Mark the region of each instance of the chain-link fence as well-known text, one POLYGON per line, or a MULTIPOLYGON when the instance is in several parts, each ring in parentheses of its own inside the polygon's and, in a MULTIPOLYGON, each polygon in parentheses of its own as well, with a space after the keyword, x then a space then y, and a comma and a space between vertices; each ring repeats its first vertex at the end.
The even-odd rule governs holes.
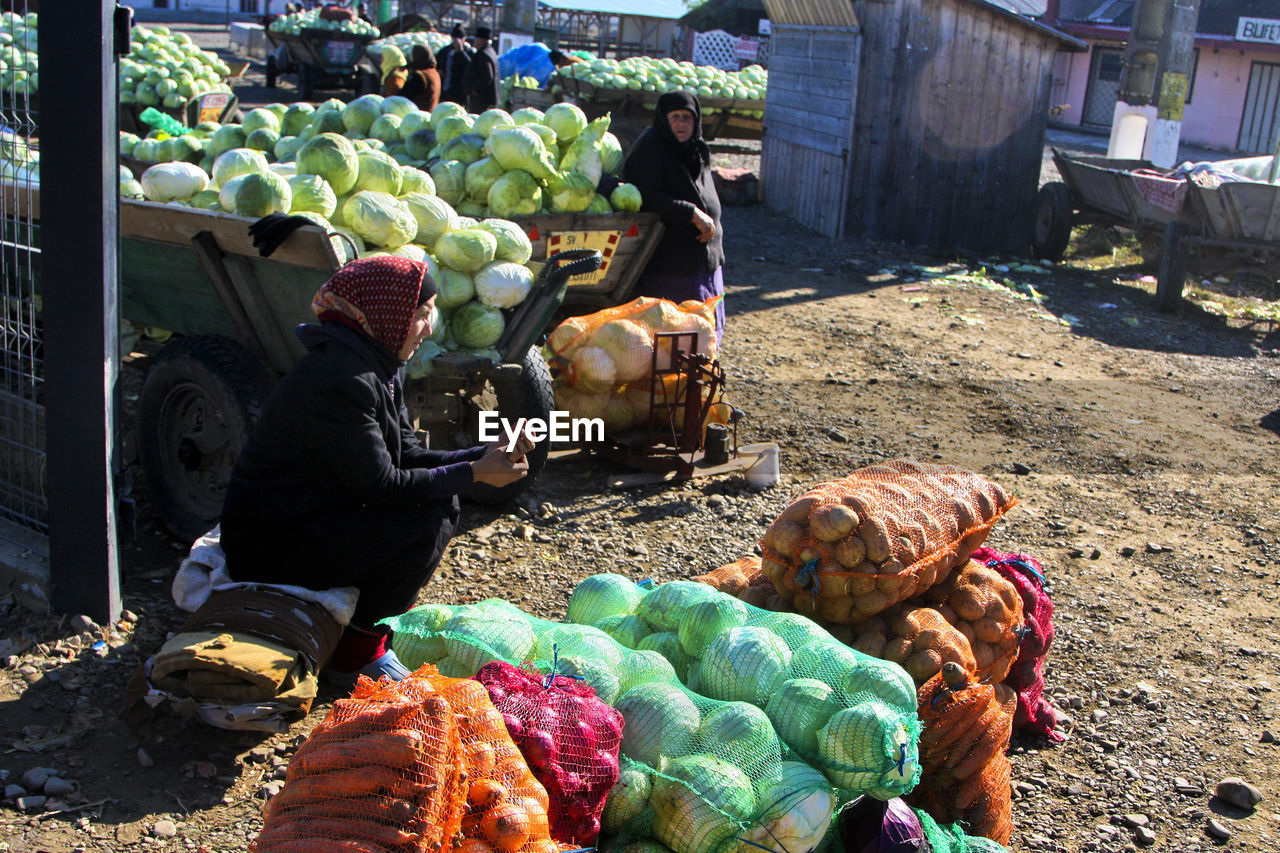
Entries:
POLYGON ((45 490, 45 449, 43 343, 41 320, 39 225, 39 169, 37 16, 32 2, 5 0, 0 13, 0 517, 0 539, 47 556, 47 504, 45 490))

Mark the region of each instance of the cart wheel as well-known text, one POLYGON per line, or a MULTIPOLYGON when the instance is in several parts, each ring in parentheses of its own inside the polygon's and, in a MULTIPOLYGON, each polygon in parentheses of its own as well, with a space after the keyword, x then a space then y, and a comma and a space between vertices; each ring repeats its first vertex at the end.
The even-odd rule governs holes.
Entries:
POLYGON ((1061 260, 1070 239, 1073 209, 1070 191, 1064 182, 1049 182, 1040 189, 1035 205, 1032 235, 1032 246, 1036 257, 1056 262, 1061 260))
POLYGON ((274 55, 269 54, 266 59, 265 78, 265 86, 268 88, 276 88, 277 77, 279 72, 274 55))
MULTIPOLYGON (((496 408, 500 415, 514 423, 517 418, 538 418, 548 422, 554 403, 551 375, 538 347, 530 347, 521 363, 524 371, 515 381, 496 383, 492 389, 496 399, 496 408)), ((486 505, 510 501, 532 485, 545 466, 548 453, 548 442, 544 441, 526 456, 530 470, 525 478, 501 488, 478 484, 473 487, 471 497, 475 502, 486 505)))
POLYGON ((314 93, 314 67, 309 64, 302 64, 299 69, 298 75, 299 79, 298 90, 299 88, 299 99, 303 101, 310 101, 314 93))
POLYGON ((1166 226, 1157 277, 1157 287, 1155 301, 1157 310, 1161 312, 1173 312, 1179 310, 1188 264, 1187 226, 1181 222, 1171 221, 1166 226))
POLYGON ((219 518, 231 471, 272 385, 262 366, 236 342, 220 336, 187 336, 171 342, 159 353, 143 384, 138 403, 138 454, 144 477, 162 523, 178 539, 190 543, 214 526, 219 518))

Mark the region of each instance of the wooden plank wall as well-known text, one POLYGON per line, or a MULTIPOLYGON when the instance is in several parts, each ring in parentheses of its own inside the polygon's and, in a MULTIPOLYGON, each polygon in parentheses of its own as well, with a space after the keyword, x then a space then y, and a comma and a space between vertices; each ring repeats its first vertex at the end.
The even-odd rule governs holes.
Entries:
POLYGON ((851 27, 821 27, 775 24, 771 40, 770 74, 764 115, 765 131, 761 159, 761 181, 766 204, 830 238, 843 235, 855 104, 858 87, 861 30, 851 27))
POLYGON ((1019 251, 1029 246, 1030 220, 1038 185, 1053 63, 1057 44, 1050 36, 968 0, 903 0, 890 4, 862 0, 854 5, 863 24, 862 69, 855 120, 847 231, 865 236, 942 247, 1019 251))

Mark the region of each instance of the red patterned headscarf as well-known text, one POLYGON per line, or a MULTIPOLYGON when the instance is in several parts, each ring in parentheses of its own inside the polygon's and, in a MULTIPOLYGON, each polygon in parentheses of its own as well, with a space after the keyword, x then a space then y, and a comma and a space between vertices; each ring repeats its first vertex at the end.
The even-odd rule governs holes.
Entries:
POLYGON ((422 284, 427 268, 423 263, 396 256, 378 256, 352 261, 344 266, 317 291, 311 306, 319 321, 340 323, 375 340, 393 355, 398 354, 406 339, 412 317, 417 308, 422 284))

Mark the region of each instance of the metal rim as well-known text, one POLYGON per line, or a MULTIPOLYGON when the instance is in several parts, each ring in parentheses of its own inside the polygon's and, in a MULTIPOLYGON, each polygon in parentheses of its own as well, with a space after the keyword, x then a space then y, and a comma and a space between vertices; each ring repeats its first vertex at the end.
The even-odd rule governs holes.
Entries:
POLYGON ((233 440, 233 428, 214 398, 199 383, 184 381, 175 385, 166 396, 161 406, 158 423, 158 435, 163 472, 166 480, 191 510, 205 517, 214 518, 220 513, 237 452, 233 440))

